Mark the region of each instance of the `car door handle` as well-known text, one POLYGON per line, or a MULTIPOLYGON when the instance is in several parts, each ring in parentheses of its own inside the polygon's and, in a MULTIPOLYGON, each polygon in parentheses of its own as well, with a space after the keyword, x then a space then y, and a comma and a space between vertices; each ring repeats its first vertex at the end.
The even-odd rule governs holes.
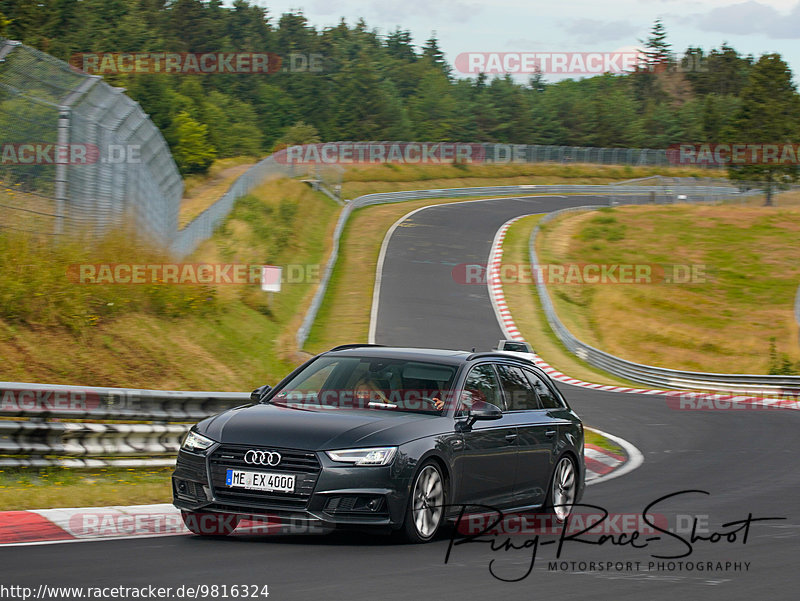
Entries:
POLYGON ((550 430, 545 432, 546 437, 551 438, 556 435, 557 431, 553 430, 550 430))
POLYGON ((505 440, 509 442, 513 442, 517 437, 518 435, 515 433, 510 433, 505 436, 505 440))

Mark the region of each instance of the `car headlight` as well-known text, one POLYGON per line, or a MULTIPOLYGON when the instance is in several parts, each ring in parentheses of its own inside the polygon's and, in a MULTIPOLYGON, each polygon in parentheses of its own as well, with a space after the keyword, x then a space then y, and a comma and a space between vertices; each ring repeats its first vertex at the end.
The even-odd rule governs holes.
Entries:
POLYGON ((354 465, 377 466, 384 466, 390 464, 394 458, 397 451, 397 447, 381 447, 379 448, 351 449, 342 450, 326 451, 326 453, 331 460, 343 463, 349 463, 354 465))
POLYGON ((203 452, 216 442, 213 440, 190 430, 187 434, 182 443, 181 448, 193 452, 203 452))

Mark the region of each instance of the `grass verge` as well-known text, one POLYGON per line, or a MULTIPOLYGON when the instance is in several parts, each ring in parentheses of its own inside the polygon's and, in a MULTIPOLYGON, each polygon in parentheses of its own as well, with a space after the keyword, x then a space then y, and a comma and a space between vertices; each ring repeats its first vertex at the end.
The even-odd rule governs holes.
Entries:
POLYGON ((355 198, 364 194, 424 188, 429 189, 484 186, 535 184, 601 184, 656 175, 665 175, 673 177, 725 177, 724 172, 686 167, 645 167, 581 164, 536 163, 528 164, 450 164, 437 165, 400 165, 389 164, 353 166, 346 169, 343 174, 342 194, 344 198, 355 198), (425 185, 411 185, 417 182, 425 185))
MULTIPOLYGON (((504 296, 516 324, 521 333, 542 359, 555 368, 571 377, 594 383, 638 387, 638 385, 610 375, 593 367, 580 359, 567 350, 551 329, 544 314, 534 283, 508 282, 503 287, 504 296)), ((530 261, 528 247, 531 232, 541 219, 542 215, 534 215, 518 220, 509 227, 503 245, 503 263, 513 265, 528 265, 530 261)))
POLYGON ((627 284, 552 284, 548 285, 560 318, 578 338, 609 353, 636 362, 684 370, 727 373, 797 373, 800 369, 800 350, 797 346, 798 328, 793 311, 795 296, 800 279, 800 245, 796 244, 800 227, 800 207, 710 206, 680 205, 625 207, 563 217, 545 226, 536 251, 544 264, 651 265, 651 283, 627 284), (678 283, 679 276, 686 276, 686 283, 678 283))
POLYGON ((132 241, 125 232, 117 232, 90 248, 81 243, 52 245, 9 232, 0 234, 0 380, 142 388, 204 390, 247 390, 267 382, 274 383, 300 360, 293 353, 295 332, 316 288, 319 267, 328 257, 332 229, 340 208, 332 200, 293 180, 269 181, 239 201, 224 225, 190 257, 180 262, 295 265, 303 273, 274 295, 261 292, 259 285, 167 285, 76 284, 66 276, 69 265, 107 263, 159 263, 175 261, 162 252, 132 241))
POLYGON ((622 455, 627 455, 623 448, 618 444, 610 439, 587 427, 584 430, 584 440, 586 444, 592 444, 608 451, 622 455))
POLYGON ((171 502, 171 486, 170 482, 171 468, 127 469, 110 468, 106 469, 75 469, 55 468, 41 469, 0 469, 0 511, 66 507, 82 507, 166 503, 171 502))

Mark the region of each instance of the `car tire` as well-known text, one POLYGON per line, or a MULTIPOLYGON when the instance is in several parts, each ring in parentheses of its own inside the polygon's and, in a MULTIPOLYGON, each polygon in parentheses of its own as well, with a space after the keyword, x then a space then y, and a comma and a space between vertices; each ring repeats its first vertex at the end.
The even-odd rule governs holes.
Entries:
POLYGON ((193 533, 197 535, 208 536, 227 536, 233 533, 240 520, 240 516, 233 514, 181 511, 181 515, 185 526, 193 533))
POLYGON ((411 487, 402 532, 404 539, 411 543, 425 543, 433 540, 445 520, 446 490, 446 483, 441 470, 435 462, 430 461, 423 464, 415 475, 411 487))
POLYGON ((563 523, 568 517, 573 509, 571 505, 576 501, 578 478, 577 466, 574 459, 569 455, 564 455, 559 458, 550 480, 545 507, 545 512, 553 515, 558 523, 563 523))

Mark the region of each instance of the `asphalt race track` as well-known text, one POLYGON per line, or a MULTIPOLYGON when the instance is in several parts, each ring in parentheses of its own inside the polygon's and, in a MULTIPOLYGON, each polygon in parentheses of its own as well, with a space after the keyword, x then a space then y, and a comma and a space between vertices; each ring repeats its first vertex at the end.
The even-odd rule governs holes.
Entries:
MULTIPOLYGON (((36 587, 42 583, 64 586, 195 586, 199 584, 269 584, 270 599, 343 599, 380 601, 390 599, 612 599, 617 600, 796 599, 800 575, 795 565, 800 554, 800 479, 798 473, 800 413, 791 410, 679 411, 668 407, 664 399, 640 395, 608 393, 559 385, 586 423, 629 440, 643 452, 645 463, 627 475, 588 487, 583 502, 604 508, 611 513, 639 514, 654 500, 680 491, 703 490, 666 499, 650 510, 675 528, 677 518, 680 537, 690 539, 691 519, 699 519, 698 533, 718 541, 697 540, 691 547, 670 534, 645 532, 631 544, 622 545, 620 537, 601 545, 565 540, 555 567, 556 536, 544 536, 539 540, 538 557, 529 574, 536 536, 495 537, 495 546, 475 542, 452 547, 448 564, 444 564, 450 541, 446 537, 427 545, 399 545, 388 537, 370 534, 303 535, 278 537, 240 536, 221 540, 182 536, 0 548, 0 564, 5 582, 36 587), (785 520, 750 523, 746 541, 744 524, 727 525, 749 517, 781 517, 785 520)), ((419 211, 395 230, 386 250, 375 341, 383 344, 489 349, 502 337, 484 285, 466 285, 453 281, 451 270, 459 263, 485 263, 497 228, 514 216, 597 202, 576 196, 505 199, 444 205, 419 211)))

